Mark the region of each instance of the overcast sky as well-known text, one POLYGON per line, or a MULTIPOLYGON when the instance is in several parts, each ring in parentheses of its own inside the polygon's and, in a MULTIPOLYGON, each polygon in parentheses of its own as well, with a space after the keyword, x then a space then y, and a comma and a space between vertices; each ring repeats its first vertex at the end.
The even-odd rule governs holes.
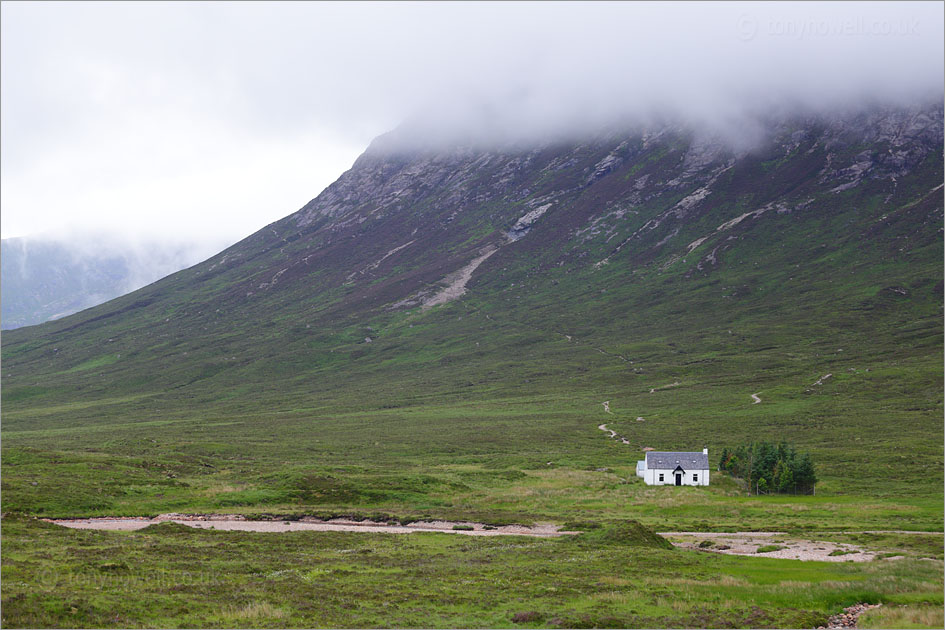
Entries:
POLYGON ((346 170, 371 139, 421 111, 458 130, 483 112, 496 129, 541 134, 565 128, 576 131, 614 115, 672 111, 700 123, 737 129, 746 111, 786 104, 825 108, 871 100, 941 99, 943 88, 943 3, 750 4, 538 3, 157 3, 3 2, 2 7, 2 237, 56 231, 105 229, 136 238, 171 238, 216 244, 235 241, 298 209, 346 170))

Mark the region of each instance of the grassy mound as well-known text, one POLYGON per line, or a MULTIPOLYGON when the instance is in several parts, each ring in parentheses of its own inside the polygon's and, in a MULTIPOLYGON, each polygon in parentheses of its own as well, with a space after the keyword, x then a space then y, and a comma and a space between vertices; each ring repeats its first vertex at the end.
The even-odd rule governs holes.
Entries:
POLYGON ((671 549, 673 544, 636 520, 628 519, 606 524, 601 528, 586 532, 577 537, 581 541, 600 544, 671 549))
POLYGON ((149 525, 137 531, 142 533, 153 534, 192 534, 198 531, 196 528, 171 521, 166 521, 149 525))

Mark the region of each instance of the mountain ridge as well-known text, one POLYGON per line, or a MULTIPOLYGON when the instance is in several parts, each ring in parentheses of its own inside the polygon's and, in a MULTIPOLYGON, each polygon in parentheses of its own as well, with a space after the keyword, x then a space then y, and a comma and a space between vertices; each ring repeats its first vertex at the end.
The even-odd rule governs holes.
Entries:
MULTIPOLYGON (((241 259, 253 259, 279 248, 287 265, 268 264, 269 270, 253 273, 224 294, 226 298, 248 299, 293 281, 314 262, 335 281, 329 288, 354 286, 354 298, 362 306, 380 301, 411 305, 411 294, 422 295, 490 247, 500 248, 510 242, 530 250, 527 232, 554 223, 560 240, 562 229, 572 230, 566 237, 572 259, 591 255, 590 248, 574 247, 573 239, 593 245, 596 237, 604 236, 603 255, 591 262, 598 268, 634 240, 652 245, 632 257, 645 262, 671 241, 680 240, 681 222, 699 206, 722 205, 713 189, 720 176, 735 177, 736 187, 757 174, 746 166, 741 173, 731 173, 735 163, 772 151, 772 144, 738 154, 721 142, 690 141, 674 127, 663 127, 655 133, 645 131, 629 139, 619 137, 572 146, 566 156, 546 157, 557 152, 553 146, 506 154, 468 149, 422 154, 410 160, 395 152, 370 148, 336 182, 302 208, 184 273, 207 277, 241 259), (679 197, 627 234, 620 234, 619 220, 639 213, 638 208, 657 198, 679 197), (362 287, 364 278, 379 277, 399 259, 423 246, 410 272, 393 276, 382 287, 362 287), (545 156, 540 175, 564 169, 568 177, 534 191, 517 181, 545 156), (657 142, 661 169, 667 152, 677 154, 677 172, 654 185, 651 169, 637 159, 653 160, 657 142), (430 240, 445 237, 448 251, 431 266, 430 240), (634 181, 616 181, 615 172, 633 161, 634 181), (579 174, 573 168, 583 156, 585 165, 579 174), (429 233, 427 243, 416 237, 422 230, 429 233), (491 204, 502 204, 502 208, 481 212, 491 204), (585 194, 592 185, 597 195, 585 194), (601 201, 608 211, 598 212, 601 201)), ((783 178, 765 178, 772 186, 762 191, 747 211, 720 216, 718 222, 684 243, 687 255, 700 251, 718 234, 772 210, 781 215, 804 207, 803 185, 837 182, 829 189, 836 194, 864 183, 891 182, 893 196, 897 179, 942 141, 941 107, 909 110, 886 110, 839 119, 840 125, 811 140, 823 118, 806 118, 802 129, 788 133, 789 121, 774 133, 784 154, 800 151, 805 140, 806 151, 825 150, 825 158, 783 178), (862 151, 841 156, 841 151, 853 142, 843 134, 854 135, 856 143, 888 143, 887 153, 862 151), (799 197, 791 205, 784 197, 799 197)), ((712 264, 721 245, 702 256, 689 275, 712 264)))
MULTIPOLYGON (((668 382, 686 382, 703 396, 699 413, 726 444, 751 426, 766 435, 834 415, 832 434, 848 434, 863 426, 862 412, 873 394, 851 389, 841 406, 802 391, 823 374, 870 367, 855 387, 862 388, 889 362, 913 365, 901 387, 920 402, 885 412, 902 426, 936 433, 942 293, 942 105, 783 122, 756 148, 738 150, 675 127, 606 134, 590 141, 510 150, 440 150, 417 154, 369 151, 312 202, 206 261, 112 302, 42 326, 5 334, 3 388, 6 429, 16 431, 51 430, 58 426, 94 426, 108 418, 229 417, 318 409, 379 410, 475 404, 477 400, 544 400, 599 409, 601 399, 632 407, 666 400, 638 397, 668 382), (736 388, 749 406, 762 387, 789 388, 788 404, 732 422, 727 408, 736 388)), ((797 441, 830 457, 827 475, 855 488, 855 457, 838 442, 817 446, 820 430, 797 433, 797 441)), ((661 402, 676 426, 691 426, 681 403, 661 402)), ((686 448, 684 433, 660 433, 664 448, 686 448)), ((883 462, 894 456, 875 449, 869 455, 883 462)), ((667 431, 672 423, 636 431, 667 431)), ((939 457, 927 448, 922 461, 939 457)), ((656 412, 632 411, 630 419, 656 412)))

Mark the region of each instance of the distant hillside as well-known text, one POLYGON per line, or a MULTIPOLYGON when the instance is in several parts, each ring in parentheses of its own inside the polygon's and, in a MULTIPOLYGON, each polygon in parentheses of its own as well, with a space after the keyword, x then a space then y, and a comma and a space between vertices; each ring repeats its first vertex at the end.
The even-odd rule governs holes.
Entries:
POLYGON ((2 300, 0 310, 0 327, 7 329, 36 324, 66 316, 125 294, 199 261, 204 257, 194 247, 176 243, 154 243, 143 246, 135 246, 105 237, 86 238, 73 242, 48 238, 14 238, 1 240, 0 265, 2 300))

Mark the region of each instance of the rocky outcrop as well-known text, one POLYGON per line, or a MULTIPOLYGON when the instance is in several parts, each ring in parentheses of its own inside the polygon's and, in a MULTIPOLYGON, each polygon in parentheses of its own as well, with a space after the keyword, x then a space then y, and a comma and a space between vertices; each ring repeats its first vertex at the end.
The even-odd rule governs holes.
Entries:
POLYGON ((842 613, 837 614, 830 617, 827 625, 818 627, 818 630, 831 630, 847 628, 856 628, 858 623, 859 616, 868 610, 880 607, 882 604, 870 604, 863 603, 845 608, 842 613))
POLYGON ((526 235, 531 227, 553 204, 549 203, 541 206, 527 213, 518 219, 507 234, 507 238, 511 241, 517 241, 526 235))

